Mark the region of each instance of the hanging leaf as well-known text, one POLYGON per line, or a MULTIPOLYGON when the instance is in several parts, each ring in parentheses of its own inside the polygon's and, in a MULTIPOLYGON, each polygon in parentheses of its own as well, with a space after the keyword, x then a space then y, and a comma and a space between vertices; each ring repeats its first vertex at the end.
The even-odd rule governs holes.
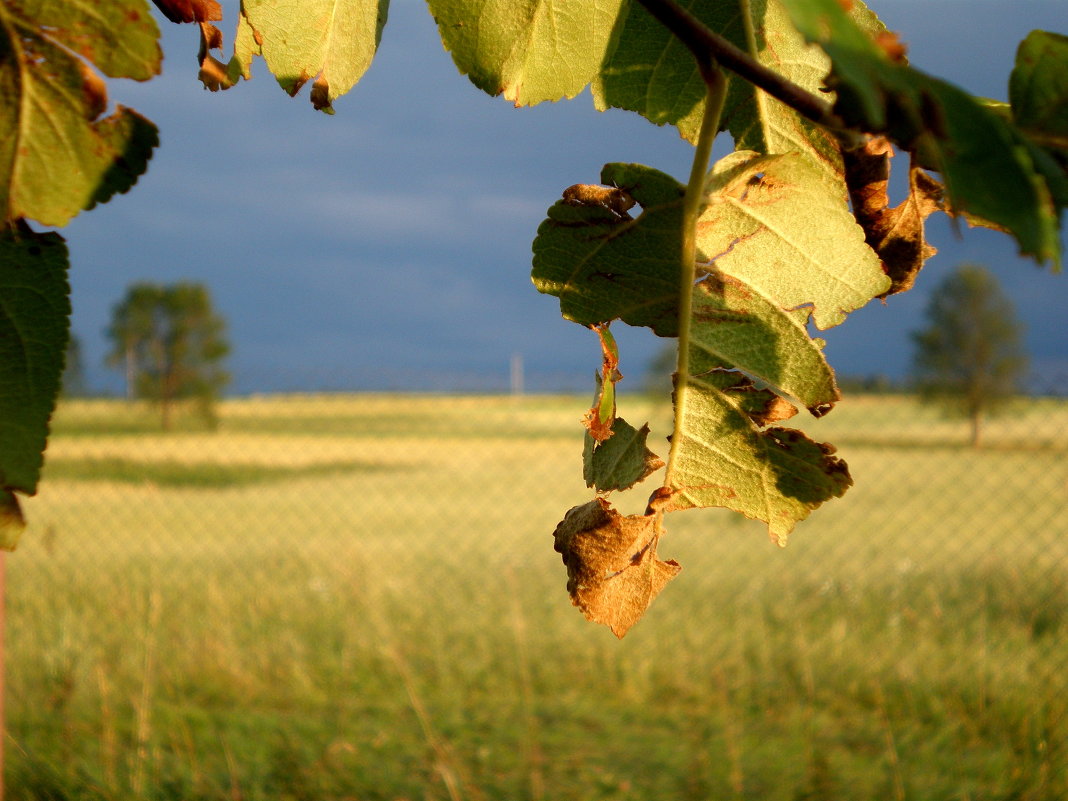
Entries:
POLYGON ((636 429, 620 417, 612 421, 610 436, 600 443, 588 431, 584 437, 583 474, 587 487, 595 488, 599 492, 629 489, 665 465, 663 461, 647 447, 647 439, 650 432, 648 424, 636 429))
POLYGON ((677 449, 665 485, 673 492, 665 512, 697 507, 725 507, 767 523, 770 536, 782 546, 795 525, 825 501, 842 495, 852 483, 846 464, 835 456, 833 447, 813 441, 799 431, 775 427, 762 429, 728 388, 737 385, 737 379, 728 372, 718 371, 688 378, 685 403, 677 403, 673 447, 677 449))
MULTIPOLYGON (((281 2, 277 0, 243 0, 242 16, 249 26, 269 69, 286 92, 293 96, 310 80, 313 84, 311 98, 314 108, 333 114, 332 102, 351 89, 368 69, 376 52, 387 18, 388 0, 309 0, 281 2)), ((238 41, 247 56, 247 35, 239 30, 238 41)))
POLYGON ((13 548, 17 540, 21 517, 14 491, 30 495, 36 492, 48 430, 48 425, 58 394, 67 340, 70 309, 67 276, 68 255, 64 240, 56 233, 34 234, 25 224, 0 230, 0 547, 13 548))
POLYGON ((574 97, 589 83, 604 61, 622 0, 607 0, 555 3, 550 0, 511 0, 507 2, 491 2, 487 0, 429 0, 430 10, 437 23, 441 38, 459 70, 479 88, 493 96, 502 95, 519 107, 574 97))
POLYGON ((1037 144, 1061 155, 1063 164, 1068 162, 1068 36, 1044 31, 1033 31, 1020 44, 1009 85, 1009 99, 1015 123, 1037 144))
POLYGON ((159 32, 144 0, 116 0, 106 3, 72 0, 62 3, 0 4, 0 129, 6 133, 0 139, 0 204, 6 219, 31 218, 46 225, 63 226, 79 212, 129 190, 144 171, 159 138, 155 126, 137 113, 119 105, 111 115, 103 116, 108 104, 105 83, 88 65, 93 65, 108 77, 145 80, 159 72, 161 55, 158 43, 159 32))
POLYGON ((660 560, 655 553, 660 534, 660 513, 623 517, 604 499, 595 500, 569 510, 554 532, 555 550, 561 554, 568 573, 567 587, 573 604, 582 610, 587 619, 607 626, 621 639, 639 619, 666 584, 682 570, 677 562, 660 560))
POLYGON ((1013 120, 1023 131, 1032 158, 1049 185, 1049 189, 1059 213, 1068 203, 1068 36, 1042 31, 1034 31, 1020 44, 1014 69, 1010 78, 1009 95, 1013 120))

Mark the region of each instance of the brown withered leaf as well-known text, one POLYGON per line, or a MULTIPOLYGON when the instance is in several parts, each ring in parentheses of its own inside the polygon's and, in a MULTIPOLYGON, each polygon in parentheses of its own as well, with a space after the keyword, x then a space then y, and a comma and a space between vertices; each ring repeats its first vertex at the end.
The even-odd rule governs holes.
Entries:
POLYGON ((655 597, 681 569, 677 562, 657 559, 656 548, 660 534, 661 513, 625 516, 619 514, 602 498, 570 509, 554 532, 555 550, 561 554, 568 573, 567 588, 573 604, 581 609, 587 619, 608 626, 619 639, 641 618, 655 597))
POLYGON ((885 272, 891 280, 891 288, 877 297, 884 298, 910 289, 925 261, 937 252, 924 238, 924 221, 930 214, 943 209, 943 188, 922 169, 913 165, 910 169, 910 195, 897 207, 889 208, 888 186, 893 149, 888 139, 874 136, 862 148, 844 153, 846 179, 855 216, 864 231, 867 243, 880 257, 885 272))
POLYGON ((222 9, 217 0, 152 0, 168 20, 174 23, 184 23, 218 21, 223 19, 222 9))

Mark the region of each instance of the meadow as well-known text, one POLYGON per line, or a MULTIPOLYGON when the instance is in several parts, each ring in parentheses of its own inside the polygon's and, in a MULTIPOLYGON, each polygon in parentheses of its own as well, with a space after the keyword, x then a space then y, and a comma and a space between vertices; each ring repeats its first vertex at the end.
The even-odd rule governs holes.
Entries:
MULTIPOLYGON (((966 427, 904 397, 857 397, 806 429, 840 446, 857 486, 799 526, 785 550, 772 545, 761 525, 715 509, 673 514, 659 551, 684 569, 622 642, 584 619, 565 595, 566 574, 550 535, 567 508, 591 497, 581 480, 581 397, 322 396, 232 398, 221 405, 219 431, 200 431, 194 421, 162 434, 151 410, 107 400, 70 400, 58 410, 41 492, 24 506, 31 523, 17 552, 7 556, 6 799, 320 801, 483 800, 1064 801, 1068 790, 1068 402, 1040 398, 989 424, 983 450, 968 449, 966 427)), ((635 424, 650 419, 660 444, 668 410, 628 396, 619 411, 635 424)), ((647 492, 619 504, 638 512, 647 492)))

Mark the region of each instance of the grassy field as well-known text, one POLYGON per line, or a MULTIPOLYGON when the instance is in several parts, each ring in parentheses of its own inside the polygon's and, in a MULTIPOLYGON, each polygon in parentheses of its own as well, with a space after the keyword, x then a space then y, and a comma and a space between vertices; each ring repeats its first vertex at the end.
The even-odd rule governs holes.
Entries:
MULTIPOLYGON (((585 620, 567 601, 564 570, 549 535, 567 508, 590 497, 580 478, 582 399, 542 397, 289 396, 231 400, 222 405, 220 431, 156 432, 154 414, 116 401, 76 401, 59 409, 41 493, 25 505, 31 524, 17 553, 8 556, 6 800, 50 799, 283 801, 441 799, 559 801, 712 799, 766 801, 1065 801, 1068 783, 1068 403, 1043 399, 991 424, 982 451, 966 448, 967 429, 903 398, 859 397, 808 427, 815 436, 838 443, 858 486, 799 526, 786 550, 773 547, 760 525, 713 509, 673 515, 659 551, 685 568, 623 642, 585 620)), ((663 427, 666 410, 626 398, 621 413, 663 427)), ((639 496, 621 506, 635 512, 645 503, 639 496)))

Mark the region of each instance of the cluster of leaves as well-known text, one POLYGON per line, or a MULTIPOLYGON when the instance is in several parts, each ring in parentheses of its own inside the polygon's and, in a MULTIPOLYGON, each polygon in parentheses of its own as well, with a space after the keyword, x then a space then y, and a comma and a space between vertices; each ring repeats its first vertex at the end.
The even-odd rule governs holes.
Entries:
MULTIPOLYGON (((563 5, 536 0, 489 4, 476 0, 428 0, 443 42, 457 66, 478 88, 523 106, 573 97, 589 86, 597 108, 630 109, 658 125, 670 125, 695 145, 694 167, 686 184, 645 165, 608 164, 598 186, 575 184, 550 208, 534 242, 533 281, 540 291, 558 297, 564 317, 596 332, 604 352, 594 403, 587 414, 583 473, 596 498, 568 512, 554 536, 567 568, 572 601, 621 637, 680 568, 655 556, 666 513, 719 505, 765 522, 773 539, 782 544, 797 522, 851 485, 848 469, 831 447, 781 424, 802 409, 816 417, 830 412, 840 395, 821 343, 810 331, 839 325, 855 308, 908 288, 933 249, 924 241, 924 220, 936 210, 1006 231, 1037 261, 1059 264, 1061 211, 1068 200, 1068 38, 1036 31, 1021 45, 1006 105, 980 100, 909 65, 899 41, 860 0, 721 0, 680 5, 676 0, 577 0, 563 5), (674 424, 663 478, 643 515, 622 516, 611 507, 606 494, 629 489, 665 465, 648 447, 648 426, 635 427, 615 414, 619 353, 609 327, 619 321, 678 341, 674 424), (893 148, 909 155, 910 192, 902 204, 891 208, 886 191, 893 148), (710 166, 711 141, 722 131, 730 135, 736 150, 710 166)), ((200 78, 209 89, 226 89, 251 76, 251 62, 260 56, 288 94, 310 83, 312 104, 324 112, 359 79, 374 57, 386 20, 387 0, 242 1, 230 57, 222 61, 221 9, 214 0, 154 0, 170 20, 201 25, 200 78)), ((77 209, 103 198, 96 194, 118 184, 102 180, 77 209)), ((58 224, 12 205, 13 214, 58 224)))

